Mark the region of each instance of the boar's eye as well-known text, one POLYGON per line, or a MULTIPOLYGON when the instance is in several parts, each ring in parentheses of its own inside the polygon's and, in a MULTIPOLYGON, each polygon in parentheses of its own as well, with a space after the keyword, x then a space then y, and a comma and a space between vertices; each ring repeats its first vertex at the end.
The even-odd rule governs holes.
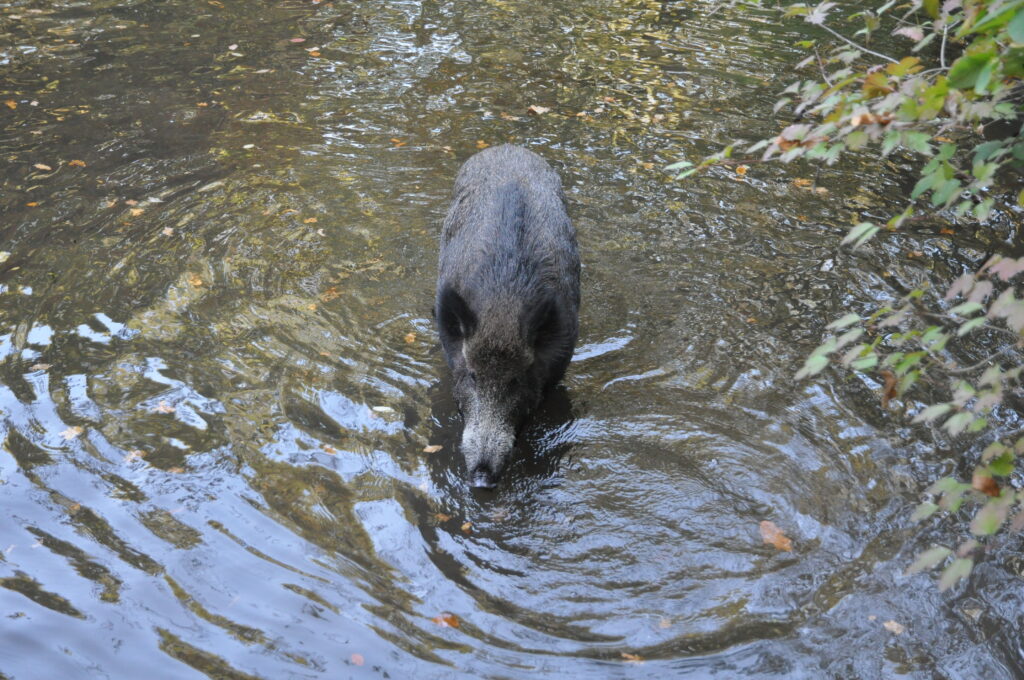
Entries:
POLYGON ((446 287, 441 293, 437 307, 438 318, 440 327, 443 333, 456 340, 465 339, 472 335, 475 330, 477 321, 476 317, 464 299, 451 287, 446 287))

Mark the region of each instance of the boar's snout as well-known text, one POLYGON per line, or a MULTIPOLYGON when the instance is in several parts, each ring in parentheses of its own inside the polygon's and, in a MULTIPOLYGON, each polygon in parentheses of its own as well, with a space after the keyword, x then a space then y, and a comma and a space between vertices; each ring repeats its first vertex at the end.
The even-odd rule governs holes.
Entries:
POLYGON ((490 489, 495 487, 511 455, 515 438, 513 427, 495 423, 470 419, 465 428, 461 448, 465 459, 470 481, 473 487, 490 489))

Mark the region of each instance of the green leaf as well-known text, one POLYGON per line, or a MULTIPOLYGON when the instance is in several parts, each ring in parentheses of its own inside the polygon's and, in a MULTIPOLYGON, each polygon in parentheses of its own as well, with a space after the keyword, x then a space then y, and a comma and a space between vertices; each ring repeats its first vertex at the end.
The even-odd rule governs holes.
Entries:
POLYGON ((967 430, 970 433, 975 433, 983 429, 987 426, 988 422, 987 418, 983 417, 979 417, 972 421, 967 430))
POLYGON ((919 413, 913 418, 913 422, 917 423, 922 422, 929 422, 938 418, 947 413, 953 408, 952 404, 946 403, 941 403, 930 406, 919 413))
POLYGON ((951 436, 955 436, 964 431, 974 418, 973 414, 969 412, 960 412, 949 418, 943 426, 951 436))
POLYGON ((669 165, 665 167, 665 170, 676 170, 682 168, 689 167, 693 166, 693 163, 683 160, 669 165))
POLYGON ((986 92, 994 70, 1000 61, 994 57, 987 62, 979 72, 974 87, 975 94, 981 95, 986 92))
POLYGON ((974 564, 973 560, 968 558, 960 558, 953 561, 943 572, 939 582, 939 590, 943 591, 947 590, 970 574, 974 564))
POLYGON ((851 362, 850 367, 855 370, 862 371, 866 371, 876 366, 878 362, 878 358, 876 354, 872 353, 869 355, 855 360, 851 362))
POLYGON ((1012 40, 1017 43, 1024 43, 1024 12, 1018 12, 1009 23, 1007 27, 1007 32, 1012 40))
POLYGON ((692 168, 677 175, 674 179, 682 179, 692 175, 697 172, 697 168, 692 168))
POLYGON ((851 325, 861 320, 860 316, 854 313, 850 313, 833 322, 826 327, 829 329, 841 329, 851 325))
POLYGON ((982 71, 996 55, 992 50, 981 53, 963 56, 956 60, 950 69, 948 76, 948 86, 959 89, 969 89, 974 87, 982 71))
POLYGON ((921 154, 930 155, 934 152, 929 142, 931 138, 929 134, 918 131, 907 131, 903 133, 903 145, 921 154))
POLYGON ((980 221, 987 220, 991 212, 994 202, 994 198, 986 198, 973 208, 974 217, 980 221))
POLYGON ((821 372, 829 363, 828 357, 824 355, 814 355, 807 359, 803 367, 795 376, 796 380, 815 375, 821 372))
POLYGON ((989 471, 996 476, 1007 476, 1013 473, 1014 469, 1014 453, 1010 450, 1006 450, 1004 453, 990 462, 988 466, 989 471))
POLYGON ((929 569, 933 568, 953 553, 950 549, 942 546, 936 546, 920 554, 916 560, 906 569, 905 574, 910 575, 929 569))
POLYGON ((862 222, 851 229, 847 236, 843 239, 842 244, 852 243, 854 248, 858 247, 875 235, 879 231, 879 227, 869 222, 862 222))
POLYGON ((962 315, 963 316, 967 316, 985 308, 978 302, 966 302, 949 309, 950 313, 962 315))
POLYGON ((984 324, 986 321, 986 317, 976 317, 978 318, 971 319, 961 325, 957 331, 957 336, 962 337, 974 329, 984 324))
POLYGON ((970 529, 973 534, 980 536, 985 536, 995 534, 1005 521, 1008 511, 1008 505, 998 499, 990 499, 976 514, 970 524, 970 529))
POLYGON ((929 517, 935 513, 939 508, 939 505, 926 501, 920 504, 915 510, 911 517, 911 521, 920 521, 929 517))

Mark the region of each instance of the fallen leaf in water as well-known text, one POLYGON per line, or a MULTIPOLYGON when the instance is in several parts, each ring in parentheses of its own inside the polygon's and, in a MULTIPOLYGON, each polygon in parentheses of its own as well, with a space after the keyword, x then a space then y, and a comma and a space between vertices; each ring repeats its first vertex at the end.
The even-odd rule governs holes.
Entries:
POLYGON ((476 148, 481 150, 486 148, 490 145, 483 140, 477 140, 476 144, 476 148))
POLYGON ((228 46, 228 50, 237 50, 238 48, 238 44, 232 44, 228 46))
POLYGON ((467 521, 467 522, 463 523, 460 528, 464 533, 468 534, 471 532, 472 526, 473 526, 471 522, 467 521))
POLYGON ((746 320, 747 323, 757 323, 757 318, 755 317, 748 317, 746 320))
POLYGON ((336 286, 331 286, 324 291, 320 296, 320 301, 325 303, 337 298, 341 296, 341 293, 336 286))
POLYGON ((977 471, 972 475, 972 488, 985 494, 991 497, 998 497, 1001 492, 1000 485, 990 476, 977 471))
POLYGON ((362 655, 357 653, 353 653, 350 657, 352 663, 358 666, 363 666, 365 662, 362 655))
POLYGON ((513 115, 506 112, 502 112, 498 115, 501 119, 511 121, 518 121, 521 119, 518 117, 513 115))
POLYGON ((736 175, 744 176, 747 172, 749 170, 749 166, 745 165, 740 165, 735 168, 736 175))
POLYGON ((439 522, 446 522, 451 520, 452 518, 451 516, 444 513, 439 512, 435 514, 435 519, 439 522))
POLYGON ((933 140, 944 143, 952 143, 955 141, 952 139, 947 137, 941 136, 937 136, 933 138, 935 139, 933 140))
POLYGON ((941 229, 940 230, 940 234, 949 235, 955 235, 955 230, 948 228, 943 228, 941 229))
POLYGON ((417 336, 415 332, 408 332, 404 337, 405 342, 408 344, 412 344, 416 342, 417 336))
POLYGON ((821 195, 826 195, 830 192, 827 188, 823 187, 817 187, 813 189, 815 193, 821 195))
POLYGON ((898 384, 898 380, 892 372, 884 369, 880 373, 884 380, 881 397, 881 404, 884 409, 888 409, 890 400, 897 396, 896 389, 898 384))
POLYGON ((439 452, 443 449, 443 445, 429 445, 423 448, 423 452, 431 454, 439 452))
POLYGON ((318 222, 318 218, 314 217, 310 217, 303 220, 304 225, 305 224, 314 224, 318 222))
POLYGON ((616 97, 610 96, 604 96, 602 99, 603 102, 608 103, 616 103, 617 101, 616 97))
POLYGON ((310 311, 316 311, 317 307, 318 306, 314 303, 309 303, 311 304, 307 305, 307 309, 310 311))
POLYGON ((398 138, 391 138, 390 140, 395 148, 399 148, 406 145, 408 143, 398 138))
POLYGON ((126 463, 136 459, 140 459, 145 456, 145 452, 141 450, 135 449, 137 450, 131 450, 123 459, 126 463))
POLYGON ((308 52, 309 56, 314 57, 320 57, 322 53, 318 50, 308 50, 308 52))
POLYGON ((185 470, 181 467, 172 467, 167 469, 167 472, 175 474, 181 474, 185 472, 185 470))
POLYGON ((897 635, 901 634, 905 631, 905 627, 901 624, 893 620, 890 620, 883 623, 883 627, 893 633, 897 635))
POLYGON ((527 111, 536 115, 541 115, 550 111, 550 108, 537 105, 532 105, 528 107, 527 111))
POLYGON ((40 370, 44 371, 50 368, 52 366, 49 364, 42 363, 38 363, 31 366, 29 370, 40 370))
POLYGON ((131 208, 129 212, 131 216, 135 217, 140 215, 144 213, 144 208, 131 208))
POLYGON ((188 279, 189 283, 194 287, 199 287, 203 285, 203 281, 199 275, 194 273, 188 273, 188 279))
POLYGON ((166 236, 170 236, 174 234, 174 229, 170 227, 166 227, 162 229, 162 234, 166 236))
POLYGON ((621 652, 621 656, 625 661, 639 664, 644 662, 644 658, 642 656, 625 652, 621 652))
POLYGON ((7 100, 4 102, 6 106, 12 110, 16 109, 17 108, 17 104, 18 103, 13 100, 7 100))
POLYGON ((290 39, 291 44, 292 43, 302 43, 306 41, 306 39, 301 37, 295 37, 290 39))
POLYGON ((175 407, 169 404, 166 400, 161 400, 153 409, 154 412, 163 413, 172 413, 175 411, 175 407))
POLYGON ((812 186, 813 182, 811 179, 801 178, 796 178, 792 181, 794 185, 801 188, 807 188, 812 186))
POLYGON ((917 250, 907 252, 907 259, 924 258, 924 252, 917 250))
POLYGON ((133 199, 128 199, 124 201, 125 203, 126 204, 130 206, 134 206, 138 204, 138 201, 137 201, 133 199))
POLYGON ((61 433, 62 437, 66 440, 70 440, 75 438, 79 436, 84 430, 84 428, 80 426, 74 426, 69 428, 61 433))
POLYGON ((52 167, 45 164, 39 163, 37 163, 33 165, 34 168, 45 171, 51 171, 52 167))
POLYGON ((443 612, 443 613, 431 619, 433 622, 443 627, 460 628, 460 621, 454 614, 447 612, 443 612))
POLYGON ((760 522, 760 532, 764 543, 771 545, 779 550, 790 552, 792 551, 792 542, 772 521, 765 520, 760 522))
POLYGON ((321 447, 322 450, 327 453, 333 455, 337 454, 338 451, 332 446, 326 444, 322 444, 321 447))
POLYGON ((25 204, 27 208, 28 207, 36 207, 40 204, 37 202, 33 201, 25 204))
POLYGON ((75 159, 68 162, 69 167, 86 167, 86 163, 84 161, 75 159))

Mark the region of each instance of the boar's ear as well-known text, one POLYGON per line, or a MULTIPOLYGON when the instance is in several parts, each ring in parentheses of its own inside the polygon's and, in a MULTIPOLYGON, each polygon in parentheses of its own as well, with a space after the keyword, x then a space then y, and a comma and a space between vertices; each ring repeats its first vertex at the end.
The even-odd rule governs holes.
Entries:
POLYGON ((528 324, 528 336, 531 346, 537 349, 543 350, 557 344, 561 336, 561 327, 558 308, 553 299, 547 298, 530 312, 528 324))
POLYGON ((475 316, 463 298, 451 287, 446 287, 441 293, 437 306, 437 315, 441 332, 453 339, 465 339, 472 335, 475 330, 477 321, 475 316))

